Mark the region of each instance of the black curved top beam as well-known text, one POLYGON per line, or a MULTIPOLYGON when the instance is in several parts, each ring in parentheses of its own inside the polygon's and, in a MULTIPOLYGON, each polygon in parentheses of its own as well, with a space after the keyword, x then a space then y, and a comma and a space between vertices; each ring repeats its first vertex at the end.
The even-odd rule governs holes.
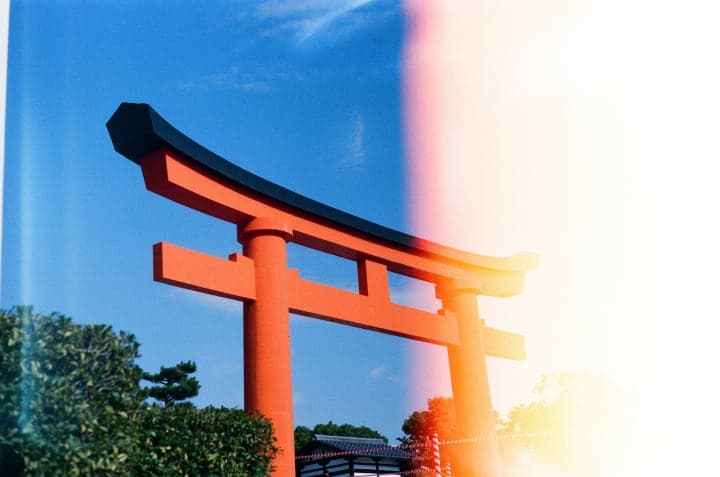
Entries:
POLYGON ((470 253, 413 236, 369 221, 306 197, 262 178, 232 163, 202 146, 178 130, 163 118, 148 104, 123 102, 108 121, 106 125, 115 150, 127 158, 139 164, 141 158, 162 148, 170 148, 180 153, 188 159, 240 187, 304 213, 318 217, 321 221, 331 223, 391 245, 411 250, 424 256, 429 255, 451 260, 468 266, 507 271, 524 271, 534 267, 537 259, 536 254, 522 253, 506 258, 491 257, 470 253))

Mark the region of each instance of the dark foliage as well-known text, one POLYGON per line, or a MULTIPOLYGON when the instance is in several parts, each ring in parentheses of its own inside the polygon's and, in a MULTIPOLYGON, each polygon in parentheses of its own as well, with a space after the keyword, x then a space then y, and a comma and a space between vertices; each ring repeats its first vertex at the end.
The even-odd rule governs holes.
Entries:
MULTIPOLYGON (((446 441, 454 438, 456 422, 454 407, 452 398, 442 397, 429 398, 427 410, 413 412, 403 423, 402 430, 405 436, 400 438, 401 444, 413 453, 413 468, 433 467, 432 440, 436 433, 440 441, 446 441)), ((441 455, 441 462, 444 466, 452 457, 452 448, 445 448, 441 455)))
MULTIPOLYGON (((515 406, 504 419, 495 413, 497 435, 505 476, 529 476, 528 462, 536 463, 541 468, 574 475, 586 475, 586 470, 605 458, 603 452, 607 450, 609 442, 620 442, 620 422, 623 406, 623 395, 619 388, 601 375, 585 373, 559 373, 544 375, 533 390, 536 398, 530 402, 515 406)), ((452 398, 430 398, 427 410, 413 412, 404 422, 402 427, 405 437, 400 439, 402 443, 412 449, 415 456, 414 468, 432 467, 431 441, 433 433, 438 433, 440 442, 454 439, 456 421, 452 398)), ((453 461, 453 453, 461 449, 450 445, 440 447, 442 462, 453 461)))
POLYGON ((169 407, 149 405, 144 402, 146 395, 139 385, 143 372, 135 363, 140 348, 133 335, 124 332, 116 333, 107 325, 75 325, 68 317, 58 314, 36 315, 29 306, 0 312, 0 468, 7 476, 12 466, 24 468, 24 476, 166 476, 189 475, 260 476, 267 475, 276 450, 270 421, 256 415, 247 415, 241 410, 221 408, 196 409, 193 405, 181 403, 169 407))
POLYGON ((269 475, 271 468, 270 464, 277 450, 274 446, 272 426, 268 420, 258 415, 246 415, 243 410, 209 407, 199 410, 189 404, 182 403, 168 407, 154 405, 145 408, 137 423, 139 441, 142 449, 147 449, 134 456, 130 471, 131 475, 172 477, 181 475, 210 477, 219 476, 259 477, 269 475))
POLYGON ((159 373, 153 374, 147 372, 143 373, 143 379, 159 385, 146 388, 145 390, 149 396, 158 400, 169 406, 181 401, 197 396, 199 392, 200 385, 196 378, 188 376, 197 370, 195 362, 185 361, 171 367, 167 367, 161 366, 159 373))
POLYGON ((385 443, 389 442, 387 438, 376 431, 366 426, 356 426, 349 424, 338 425, 330 421, 326 424, 316 424, 312 430, 304 426, 297 426, 294 431, 295 439, 295 447, 297 451, 312 440, 316 434, 325 435, 371 438, 382 439, 385 443))

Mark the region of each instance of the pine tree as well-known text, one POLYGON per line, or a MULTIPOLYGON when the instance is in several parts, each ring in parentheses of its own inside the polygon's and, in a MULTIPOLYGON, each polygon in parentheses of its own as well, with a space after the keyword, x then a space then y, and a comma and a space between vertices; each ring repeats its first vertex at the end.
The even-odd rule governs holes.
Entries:
POLYGON ((200 387, 199 383, 195 377, 188 376, 197 370, 195 362, 190 361, 185 361, 171 367, 167 367, 161 366, 159 373, 154 374, 143 372, 143 379, 159 385, 145 388, 147 395, 164 403, 165 406, 170 406, 176 403, 198 395, 200 387))

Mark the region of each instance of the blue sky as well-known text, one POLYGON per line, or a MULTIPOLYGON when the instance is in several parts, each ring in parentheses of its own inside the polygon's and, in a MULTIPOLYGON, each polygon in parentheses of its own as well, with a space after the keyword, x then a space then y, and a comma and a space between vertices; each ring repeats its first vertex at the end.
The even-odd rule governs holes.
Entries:
MULTIPOLYGON (((113 151, 104 122, 122 101, 146 102, 190 137, 248 170, 312 198, 396 229, 407 229, 401 115, 400 76, 404 19, 397 1, 287 1, 178 3, 169 1, 139 2, 16 2, 11 7, 8 67, 4 232, 2 271, 2 308, 31 303, 40 312, 61 311, 81 323, 101 322, 135 333, 141 345, 141 365, 149 370, 187 359, 197 361, 202 389, 196 403, 242 407, 241 305, 152 282, 151 244, 162 240, 223 257, 239 249, 232 226, 197 213, 145 191, 139 168, 113 151)), ((406 340, 308 319, 292 318, 292 344, 296 423, 310 426, 330 420, 374 427, 392 439, 400 435, 402 420, 414 407, 406 398, 410 384, 406 340)), ((289 262, 309 278, 345 287, 355 286, 352 263, 320 256, 292 247, 289 262)))

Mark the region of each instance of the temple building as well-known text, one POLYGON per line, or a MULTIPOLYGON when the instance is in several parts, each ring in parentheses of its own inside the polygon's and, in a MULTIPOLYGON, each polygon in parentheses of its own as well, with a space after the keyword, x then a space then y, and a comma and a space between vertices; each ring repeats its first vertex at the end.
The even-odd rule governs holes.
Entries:
POLYGON ((332 436, 326 435, 315 435, 314 439, 298 451, 298 457, 296 461, 296 477, 400 477, 404 471, 409 470, 412 457, 410 453, 397 447, 388 445, 381 439, 332 436))

